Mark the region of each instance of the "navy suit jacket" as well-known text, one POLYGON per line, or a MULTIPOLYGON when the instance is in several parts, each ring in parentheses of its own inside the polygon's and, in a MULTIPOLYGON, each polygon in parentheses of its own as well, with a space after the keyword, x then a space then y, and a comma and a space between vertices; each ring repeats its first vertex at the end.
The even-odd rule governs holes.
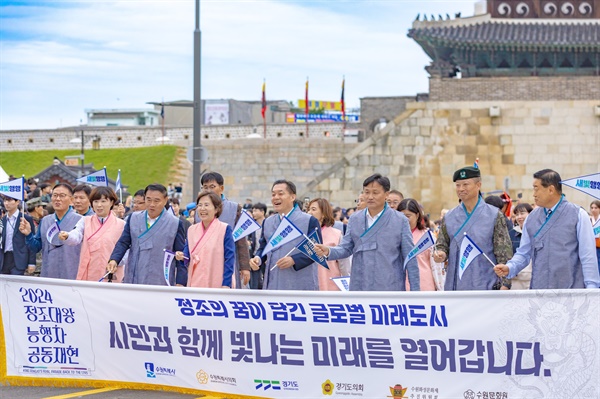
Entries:
MULTIPOLYGON (((26 236, 19 231, 20 222, 23 217, 29 222, 32 232, 36 231, 35 230, 33 219, 29 215, 25 215, 20 210, 15 226, 13 236, 13 253, 16 269, 21 271, 25 271, 28 265, 36 265, 36 254, 27 247, 26 243, 26 236)), ((0 254, 0 271, 4 263, 4 253, 6 246, 6 238, 8 222, 6 214, 2 219, 3 229, 1 238, 2 242, 0 254)))

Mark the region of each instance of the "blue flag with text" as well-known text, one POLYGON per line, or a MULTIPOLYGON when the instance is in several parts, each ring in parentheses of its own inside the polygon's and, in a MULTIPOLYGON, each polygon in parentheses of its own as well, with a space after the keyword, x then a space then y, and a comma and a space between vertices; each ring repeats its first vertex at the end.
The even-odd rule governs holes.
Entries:
POLYGON ((315 251, 315 243, 320 243, 319 240, 317 231, 315 229, 309 236, 305 236, 305 239, 301 243, 297 245, 297 249, 303 254, 322 266, 329 269, 326 258, 321 256, 318 256, 315 251))
POLYGON ((462 276, 467 268, 470 264, 475 258, 483 253, 481 250, 465 232, 464 238, 461 243, 460 255, 459 268, 459 279, 462 279, 462 276))
POLYGON ((406 268, 407 263, 414 258, 427 249, 434 245, 435 241, 433 236, 430 230, 427 230, 425 234, 421 237, 414 247, 409 253, 406 258, 404 262, 404 268, 406 268))
POLYGON ((108 180, 106 170, 104 167, 103 169, 77 179, 77 183, 78 182, 95 186, 108 186, 108 180))
POLYGON ((280 224, 273 235, 269 239, 261 255, 264 256, 271 251, 277 247, 292 241, 297 238, 303 236, 302 231, 295 226, 288 218, 284 216, 280 224))
POLYGON ((20 178, 1 183, 0 184, 0 194, 17 200, 24 201, 24 178, 22 177, 20 178))
POLYGON ((247 211, 243 210, 238 221, 233 230, 233 238, 235 242, 246 236, 260 229, 261 227, 250 215, 247 211))

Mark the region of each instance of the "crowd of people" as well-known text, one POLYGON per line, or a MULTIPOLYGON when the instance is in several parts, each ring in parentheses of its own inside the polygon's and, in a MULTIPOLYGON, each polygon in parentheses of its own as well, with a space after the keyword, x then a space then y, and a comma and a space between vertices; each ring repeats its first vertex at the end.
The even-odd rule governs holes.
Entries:
POLYGON ((481 192, 481 171, 476 166, 460 168, 452 176, 459 204, 451 210, 443 210, 439 220, 432 221, 419 202, 391 188, 387 177, 375 173, 364 181, 354 209, 340 209, 324 198, 298 200, 295 183, 284 179, 273 182, 271 192, 271 211, 264 203, 253 203, 249 198, 243 205, 227 199, 223 175, 209 171, 201 177, 202 190, 194 202, 183 207, 181 203, 181 186, 151 184, 135 193, 122 205, 112 188, 60 183, 53 186, 27 181, 28 201, 22 202, 6 196, 2 198, 0 265, 2 274, 31 275, 53 278, 212 288, 337 291, 334 278, 348 276, 350 291, 484 290, 600 288, 600 234, 595 235, 592 226, 600 221, 600 201, 591 202, 590 213, 568 201, 562 191, 560 174, 547 168, 532 175, 534 204, 513 200, 506 194, 484 197, 481 192), (285 217, 304 235, 264 251, 285 217), (248 235, 234 240, 234 230, 244 212, 248 212, 261 228, 248 235), (297 246, 305 237, 315 233, 318 238, 313 248, 317 255, 326 258, 326 268, 298 250, 297 246), (482 253, 466 266, 460 246, 467 235, 482 253), (413 257, 409 253, 430 232, 436 243, 413 257))

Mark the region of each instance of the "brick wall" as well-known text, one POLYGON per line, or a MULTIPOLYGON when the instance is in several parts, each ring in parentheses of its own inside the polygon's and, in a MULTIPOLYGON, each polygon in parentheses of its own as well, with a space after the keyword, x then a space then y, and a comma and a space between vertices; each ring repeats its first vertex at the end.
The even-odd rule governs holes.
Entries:
POLYGON ((518 101, 581 100, 600 100, 600 77, 580 77, 509 77, 452 79, 448 78, 431 77, 429 82, 430 88, 430 101, 518 101))

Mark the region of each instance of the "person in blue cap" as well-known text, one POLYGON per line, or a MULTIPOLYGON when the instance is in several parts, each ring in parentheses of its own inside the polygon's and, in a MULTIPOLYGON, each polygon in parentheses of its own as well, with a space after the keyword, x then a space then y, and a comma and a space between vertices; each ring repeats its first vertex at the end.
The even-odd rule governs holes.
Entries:
POLYGON ((505 288, 510 289, 510 281, 496 276, 493 266, 485 256, 477 256, 459 279, 459 261, 461 244, 466 233, 487 256, 492 262, 503 263, 512 257, 513 253, 505 217, 497 208, 486 203, 481 196, 481 173, 477 165, 460 168, 454 173, 453 178, 457 195, 460 201, 459 205, 448 212, 443 219, 434 251, 434 260, 439 263, 447 261, 448 265, 446 282, 444 287, 446 291, 457 290, 485 290, 505 288))

